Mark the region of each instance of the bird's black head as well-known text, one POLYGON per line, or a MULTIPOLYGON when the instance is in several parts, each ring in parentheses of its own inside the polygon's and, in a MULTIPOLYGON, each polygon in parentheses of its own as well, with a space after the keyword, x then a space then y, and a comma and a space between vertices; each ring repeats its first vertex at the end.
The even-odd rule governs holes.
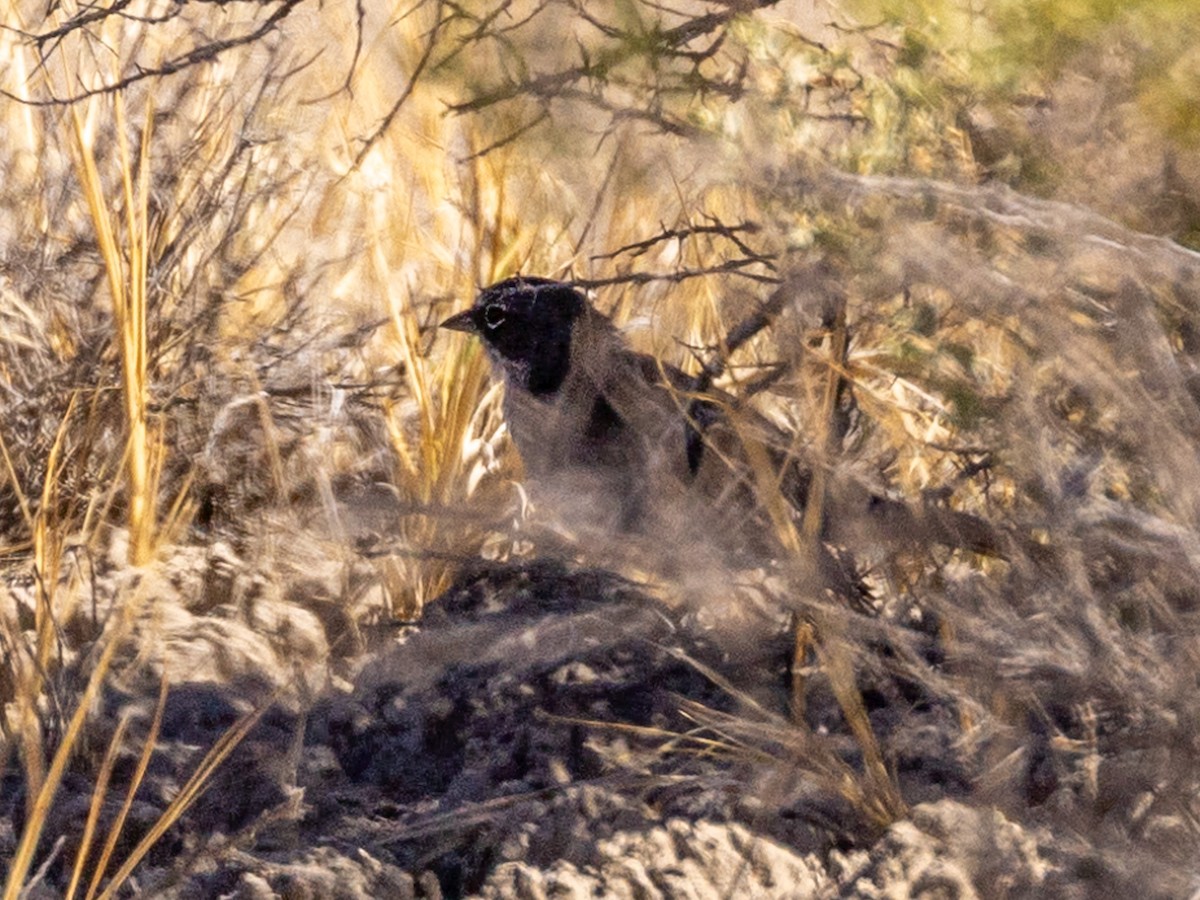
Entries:
POLYGON ((537 396, 553 395, 562 384, 570 369, 571 340, 574 323, 586 312, 587 302, 580 292, 568 284, 543 278, 518 276, 498 283, 482 291, 473 307, 442 322, 440 327, 473 333, 481 338, 491 358, 507 377, 537 396))

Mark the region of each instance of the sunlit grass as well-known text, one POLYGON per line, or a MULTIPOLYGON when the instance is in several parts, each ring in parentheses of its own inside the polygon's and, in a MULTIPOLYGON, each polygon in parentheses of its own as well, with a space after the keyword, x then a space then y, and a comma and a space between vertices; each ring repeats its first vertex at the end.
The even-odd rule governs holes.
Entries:
MULTIPOLYGON (((754 487, 784 555, 778 604, 795 612, 791 718, 755 727, 694 707, 686 712, 717 738, 696 739, 701 751, 757 754, 767 743, 791 748, 783 762, 840 795, 880 828, 907 810, 865 706, 858 667, 873 651, 813 594, 828 483, 849 456, 910 497, 1006 515, 1038 477, 1048 447, 1031 439, 981 478, 970 467, 1016 421, 1022 373, 1055 385, 1034 333, 988 292, 1018 282, 1053 311, 1073 296, 1028 261, 1020 219, 962 225, 961 210, 924 210, 919 223, 897 223, 879 199, 819 204, 775 188, 816 155, 861 171, 896 170, 972 181, 981 169, 952 109, 956 93, 935 91, 937 68, 897 70, 869 34, 821 33, 854 51, 828 53, 802 40, 802 26, 745 15, 720 53, 696 62, 637 60, 633 41, 591 56, 614 68, 568 81, 561 97, 516 97, 471 115, 452 104, 522 76, 581 64, 600 32, 575 22, 562 46, 529 40, 522 31, 477 41, 478 22, 445 6, 396 2, 371 6, 361 23, 352 4, 304 5, 267 40, 192 67, 182 78, 156 78, 61 109, 1 100, 4 242, 14 261, 0 276, 60 261, 68 283, 0 282, 0 385, 13 397, 42 397, 38 416, 0 422, 0 489, 11 494, 15 522, 0 537, 4 559, 36 577, 32 629, 5 619, 5 739, 18 751, 30 805, 4 893, 16 897, 47 843, 46 818, 69 765, 91 766, 97 782, 67 893, 113 896, 257 719, 251 713, 214 746, 176 801, 124 861, 113 859, 125 817, 154 751, 159 719, 151 726, 116 824, 97 835, 124 719, 98 763, 80 753, 81 736, 123 642, 156 640, 130 624, 150 598, 131 591, 103 630, 86 681, 58 708, 56 644, 84 594, 67 548, 101 549, 127 535, 129 566, 146 567, 178 545, 226 538, 195 520, 197 479, 218 469, 260 490, 253 498, 222 496, 223 527, 286 544, 292 531, 313 528, 305 501, 315 490, 336 518, 335 485, 358 478, 382 479, 395 502, 394 527, 370 554, 391 621, 412 621, 452 583, 464 560, 516 551, 520 464, 504 432, 498 392, 478 346, 434 327, 487 284, 516 273, 627 281, 593 293, 635 347, 691 372, 725 354, 724 337, 768 293, 762 280, 790 275, 760 261, 733 275, 686 277, 743 252, 734 240, 701 231, 714 222, 754 222, 743 238, 772 261, 825 259, 844 309, 824 324, 807 292, 729 360, 717 386, 741 398, 759 369, 781 363, 788 375, 749 403, 784 427, 814 464, 809 504, 798 521, 781 490, 781 470, 749 433, 743 443, 754 487), (809 674, 826 678, 862 763, 850 766, 804 719, 809 674), (938 285, 944 236, 961 238, 995 279, 938 285), (255 450, 221 470, 221 411, 250 410, 230 436, 255 450), (736 90, 687 93, 671 73, 732 85, 742 66, 750 71, 736 90), (838 391, 850 387, 860 419, 849 438, 838 430, 838 391), (348 437, 342 402, 376 427, 348 437), (47 716, 64 719, 55 744, 47 716), (659 121, 691 127, 656 133, 659 121)), ((44 61, 16 30, 0 31, 0 80, 18 98, 61 96, 176 55, 194 33, 226 34, 255 10, 190 4, 187 19, 156 30, 151 17, 109 17, 94 38, 72 33, 44 61)), ((899 602, 938 596, 949 551, 921 549, 885 560, 899 602)), ((1024 688, 1001 686, 984 698, 966 676, 955 682, 965 733, 1010 725, 1024 688)), ((74 12, 19 3, 4 12, 10 29, 44 31, 74 12)), ((949 610, 938 634, 950 655, 971 647, 967 614, 949 610)), ((1136 493, 1118 447, 1104 458, 1123 497, 1136 493)), ((1086 396, 1066 404, 1063 446, 1089 414, 1086 396)), ((656 14, 634 4, 612 22, 644 31, 656 14)), ((958 572, 993 573, 1009 563, 958 555, 958 572)), ((506 28, 534 6, 518 3, 500 17, 506 28)), ((1094 310, 1112 301, 1097 289, 1094 310)))
POLYGON ((139 137, 140 151, 136 163, 131 159, 127 139, 127 125, 122 97, 117 93, 111 103, 120 154, 121 194, 126 217, 120 241, 109 211, 114 205, 105 195, 92 146, 96 115, 101 112, 100 104, 92 102, 85 114, 76 106, 71 109, 73 132, 77 148, 78 174, 104 261, 113 308, 113 323, 120 351, 127 445, 127 518, 130 534, 130 564, 138 566, 149 562, 153 551, 156 528, 158 458, 163 451, 161 435, 156 435, 148 419, 147 322, 147 283, 149 259, 149 169, 152 140, 149 123, 153 120, 153 110, 148 106, 143 117, 147 124, 139 137))
MULTIPOLYGON (((233 244, 249 262, 230 283, 210 286, 238 300, 217 305, 211 363, 218 372, 252 384, 265 464, 257 476, 279 500, 291 491, 279 418, 266 397, 260 372, 240 372, 257 341, 270 339, 302 303, 319 328, 344 328, 382 315, 388 324, 364 345, 347 372, 366 382, 385 372, 398 373, 400 388, 378 407, 392 455, 391 485, 402 512, 394 552, 375 557, 394 619, 411 620, 449 585, 462 560, 477 554, 515 499, 519 465, 503 435, 496 394, 479 348, 431 329, 442 316, 471 302, 477 288, 517 272, 586 278, 640 271, 661 275, 705 267, 731 247, 717 237, 665 240, 646 256, 599 256, 658 232, 759 215, 735 180, 719 166, 694 166, 711 147, 692 152, 682 140, 667 141, 679 157, 641 151, 628 128, 582 136, 542 154, 507 146, 479 155, 522 126, 521 108, 488 118, 447 116, 444 93, 451 80, 444 72, 415 88, 395 110, 397 70, 416 64, 431 33, 431 10, 391 5, 389 27, 367 20, 351 90, 340 90, 351 48, 346 10, 330 8, 317 17, 348 36, 332 53, 299 72, 265 115, 239 78, 266 78, 271 73, 244 54, 195 71, 199 87, 177 110, 178 121, 162 114, 153 89, 91 100, 68 110, 71 155, 91 230, 104 270, 124 416, 118 478, 87 519, 89 540, 96 539, 111 507, 123 510, 133 565, 149 563, 165 535, 179 536, 192 509, 187 481, 165 485, 161 475, 172 461, 166 422, 151 412, 152 399, 164 406, 163 377, 183 354, 187 331, 159 347, 151 344, 152 280, 159 315, 181 315, 211 248, 233 244), (185 219, 214 184, 232 142, 247 133, 264 136, 241 190, 250 194, 276 179, 289 186, 232 222, 219 207, 206 211, 212 224, 185 219), (269 131, 294 115, 308 130, 269 131), (168 249, 176 254, 172 269, 159 269, 168 249), (165 518, 157 511, 165 492, 172 506, 165 518), (390 114, 388 129, 374 130, 390 114)), ((630 342, 694 371, 699 357, 719 354, 724 330, 753 304, 753 292, 732 281, 671 280, 601 289, 595 299, 629 330, 630 342)), ((850 673, 853 662, 831 643, 824 660, 841 672, 838 695, 866 751, 871 796, 886 795, 886 786, 850 673)), ((56 781, 36 769, 42 753, 36 728, 27 727, 28 781, 40 798, 9 882, 18 886, 29 868, 56 781)), ((799 554, 816 539, 812 524, 797 534, 778 489, 778 473, 764 457, 752 460, 756 479, 784 546, 799 554)), ((122 825, 120 816, 102 845, 90 878, 85 874, 108 763, 101 761, 99 783, 70 886, 96 895, 122 825)), ((189 789, 118 870, 105 892, 115 891, 212 772, 203 765, 189 789)), ((63 522, 54 533, 35 524, 37 570, 53 574, 63 566, 58 545, 80 521, 63 522)), ((119 57, 160 39, 142 25, 123 32, 113 24, 107 32, 119 57)), ((109 63, 74 44, 59 55, 77 54, 84 84, 108 76, 109 63)), ((25 110, 30 142, 60 146, 64 135, 25 110)), ((36 707, 43 687, 35 679, 21 688, 27 716, 36 707)), ((51 629, 48 617, 38 626, 38 667, 44 667, 51 629)), ((72 731, 53 759, 59 777, 78 733, 72 731)), ((108 656, 88 681, 91 698, 107 676, 108 656)), ((138 765, 143 773, 157 732, 152 728, 138 765)), ((333 457, 321 478, 329 484, 344 461, 333 457)), ((51 492, 58 481, 52 452, 45 482, 51 492)), ((770 356, 770 341, 757 341, 754 356, 770 356)), ((459 78, 483 65, 467 57, 459 78)), ((39 509, 54 510, 57 497, 45 495, 39 509)), ((879 801, 895 816, 895 798, 879 801)))

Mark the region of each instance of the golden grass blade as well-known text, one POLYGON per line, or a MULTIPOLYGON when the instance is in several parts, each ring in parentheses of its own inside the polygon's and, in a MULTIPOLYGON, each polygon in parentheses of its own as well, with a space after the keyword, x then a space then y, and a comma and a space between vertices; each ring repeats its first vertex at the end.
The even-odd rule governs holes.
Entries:
POLYGON ((151 848, 206 790, 214 772, 254 727, 269 708, 273 699, 246 714, 223 734, 208 752, 170 805, 163 813, 126 859, 99 896, 99 900, 111 900, 151 848))
POLYGON ((834 422, 841 385, 843 381, 843 369, 848 341, 844 305, 840 305, 832 328, 831 341, 830 363, 826 369, 820 415, 816 424, 820 438, 818 442, 821 464, 813 467, 813 479, 801 529, 809 541, 818 540, 824 523, 827 471, 828 462, 834 458, 841 436, 837 433, 834 422))
MULTIPOLYGON (((147 563, 152 555, 155 526, 153 451, 147 425, 147 348, 146 315, 148 260, 148 193, 152 108, 148 105, 137 168, 136 183, 126 135, 127 125, 122 97, 119 93, 114 96, 114 114, 126 214, 125 235, 128 247, 128 263, 121 252, 88 133, 77 106, 71 108, 74 129, 76 173, 84 192, 105 269, 113 304, 114 320, 121 359, 127 435, 128 517, 131 561, 135 566, 147 563)), ((89 103, 90 113, 96 101, 89 103)))
POLYGON ((160 681, 160 690, 153 720, 144 742, 138 765, 126 791, 126 796, 121 809, 109 830, 107 838, 95 868, 85 896, 89 900, 93 897, 108 866, 117 841, 122 831, 127 816, 155 749, 167 698, 169 682, 165 669, 160 681))
POLYGON ((40 720, 37 713, 37 703, 40 693, 43 670, 37 665, 35 654, 29 654, 31 658, 28 665, 21 664, 19 655, 15 651, 9 661, 17 685, 17 720, 15 730, 20 739, 21 760, 24 768, 28 797, 39 793, 45 782, 46 774, 44 768, 44 737, 40 720))
POLYGON ((860 790, 864 790, 863 807, 879 825, 887 825, 907 814, 907 807, 883 760, 883 756, 857 685, 850 649, 843 642, 830 639, 823 629, 824 638, 816 643, 816 651, 829 679, 830 686, 863 755, 863 770, 860 790))
POLYGON ((111 900, 118 890, 154 845, 193 804, 207 788, 214 772, 252 730, 270 707, 269 702, 243 716, 212 746, 179 793, 130 854, 100 895, 100 900, 111 900))
POLYGON ((122 635, 114 631, 105 645, 91 673, 46 774, 27 814, 24 829, 10 865, 2 900, 18 900, 25 877, 32 863, 51 804, 59 786, 66 767, 82 732, 83 725, 105 679, 122 635))
POLYGON ((808 670, 807 661, 816 639, 815 627, 811 622, 793 613, 790 629, 792 641, 790 671, 789 700, 789 715, 794 724, 803 726, 807 703, 806 695, 808 670))
POLYGON ((744 760, 753 760, 764 763, 770 762, 774 759, 758 748, 749 743, 722 731, 709 722, 701 722, 698 717, 689 714, 685 705, 680 709, 683 716, 697 722, 699 727, 695 731, 679 732, 664 728, 549 714, 544 715, 545 721, 586 727, 590 729, 651 739, 663 739, 663 743, 655 749, 663 755, 673 752, 690 752, 700 756, 719 756, 744 760), (703 736, 701 730, 716 733, 716 738, 703 736))
MULTIPOLYGON (((195 511, 195 504, 191 496, 191 492, 196 476, 196 471, 193 467, 187 473, 177 491, 174 498, 163 519, 161 526, 161 537, 168 542, 174 541, 192 519, 195 511)), ((160 439, 160 446, 165 448, 165 444, 160 439)))
POLYGON ((72 900, 77 889, 90 852, 93 837, 106 794, 113 766, 122 743, 129 722, 128 717, 123 716, 119 720, 98 773, 86 822, 72 870, 72 875, 65 896, 66 900, 72 900))
POLYGON ((42 494, 38 512, 34 519, 34 562, 42 576, 42 587, 38 595, 45 603, 39 602, 38 615, 36 628, 39 636, 38 665, 43 665, 48 657, 49 649, 48 644, 43 647, 43 635, 50 635, 49 619, 61 556, 62 534, 55 515, 56 497, 62 452, 78 396, 76 391, 70 397, 46 461, 42 494))
POLYGON ((412 480, 418 480, 420 476, 420 468, 410 448, 408 439, 404 432, 401 419, 391 401, 385 401, 383 405, 384 419, 392 446, 396 453, 399 461, 403 468, 403 475, 412 480))
POLYGON ((33 515, 26 496, 22 489, 8 445, 2 433, 0 433, 0 454, 3 458, 8 480, 11 485, 24 521, 32 533, 33 527, 33 515))
POLYGON ((23 753, 27 790, 32 796, 41 792, 46 775, 43 770, 44 752, 43 736, 38 714, 38 701, 42 693, 45 673, 55 639, 54 600, 61 565, 64 534, 55 514, 61 455, 78 394, 72 393, 46 460, 40 505, 32 519, 33 562, 37 580, 35 607, 35 648, 31 665, 22 671, 16 698, 18 723, 17 729, 22 736, 23 753))

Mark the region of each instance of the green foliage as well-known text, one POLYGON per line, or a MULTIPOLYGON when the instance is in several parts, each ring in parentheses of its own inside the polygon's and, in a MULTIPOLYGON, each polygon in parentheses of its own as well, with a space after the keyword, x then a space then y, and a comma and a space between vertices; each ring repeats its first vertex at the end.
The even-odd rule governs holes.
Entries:
POLYGON ((996 0, 966 5, 948 0, 860 0, 851 7, 860 20, 875 23, 880 42, 894 48, 890 66, 870 86, 869 118, 875 130, 875 145, 859 154, 860 170, 946 177, 972 173, 1036 193, 1080 200, 1143 230, 1159 231, 1193 247, 1198 245, 1200 206, 1194 185, 1200 161, 1200 19, 1192 0, 996 0), (955 142, 965 150, 965 160, 954 157, 955 142))

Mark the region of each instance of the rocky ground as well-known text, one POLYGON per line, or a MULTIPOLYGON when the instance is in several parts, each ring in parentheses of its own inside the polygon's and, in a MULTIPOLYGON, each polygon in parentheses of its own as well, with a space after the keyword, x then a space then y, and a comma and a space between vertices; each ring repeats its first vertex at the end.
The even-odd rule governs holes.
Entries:
MULTIPOLYGON (((0 866, 6 897, 115 896, 176 897, 1200 897, 1200 174, 1196 15, 1183 3, 812 3, 805 0, 579 3, 15 3, 0 6, 0 866), (788 548, 764 573, 696 572, 674 546, 606 558, 593 541, 537 533, 487 362, 437 333, 484 285, 513 272, 580 278, 639 350, 708 375, 779 427, 817 475, 804 523, 773 515, 788 548), (848 575, 875 590, 852 605, 828 596, 811 562, 817 533, 848 575), (842 475, 905 516, 828 515, 838 493, 820 473, 842 475), (945 540, 946 525, 976 518, 998 541, 945 540), (45 813, 34 854, 21 847, 45 813)), ((770 507, 775 473, 755 465, 755 490, 770 507)))
MULTIPOLYGON (((149 596, 136 629, 158 633, 163 651, 151 665, 130 657, 92 720, 78 772, 67 777, 47 825, 39 878, 26 897, 61 896, 94 789, 84 761, 104 747, 122 716, 132 723, 114 773, 101 828, 115 817, 155 709, 159 675, 171 679, 155 755, 117 843, 117 860, 155 823, 207 750, 253 708, 266 710, 189 811, 156 845, 130 881, 130 893, 158 897, 889 897, 1176 896, 1181 876, 1134 883, 1139 867, 1020 804, 991 802, 979 789, 981 773, 960 745, 955 711, 919 685, 876 673, 863 693, 872 726, 908 805, 891 823, 871 815, 859 749, 828 686, 812 679, 803 714, 792 708, 788 622, 763 619, 751 665, 745 647, 715 636, 693 612, 673 608, 617 575, 545 561, 473 564, 416 626, 383 624, 351 641, 348 616, 331 614, 330 594, 354 580, 334 562, 309 556, 312 578, 280 592, 262 569, 242 564, 228 545, 137 578, 99 561, 91 581, 99 614, 136 580, 149 596), (821 778, 821 753, 843 761, 831 771, 821 778)), ((6 856, 14 849, 26 801, 18 767, 7 767, 0 838, 6 856)), ((1037 784, 1036 761, 1024 760, 1026 786, 1037 784)), ((8 593, 18 607, 29 597, 14 580, 8 593)), ((77 625, 94 614, 82 603, 77 625)), ((1072 792, 1055 782, 1048 794, 1072 792)))

